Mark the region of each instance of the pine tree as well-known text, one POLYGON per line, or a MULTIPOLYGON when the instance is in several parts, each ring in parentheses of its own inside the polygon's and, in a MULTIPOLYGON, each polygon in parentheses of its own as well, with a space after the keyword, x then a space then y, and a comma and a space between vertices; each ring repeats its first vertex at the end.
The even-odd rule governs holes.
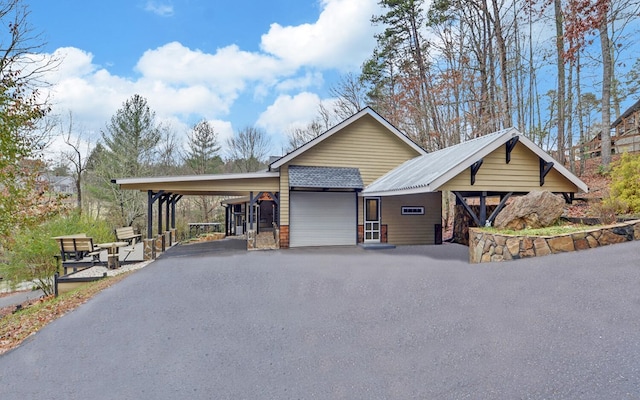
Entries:
POLYGON ((194 125, 189 135, 187 153, 184 158, 185 164, 196 174, 211 174, 219 172, 220 168, 223 163, 221 158, 218 154, 221 148, 218 142, 218 135, 209 122, 203 120, 194 125))

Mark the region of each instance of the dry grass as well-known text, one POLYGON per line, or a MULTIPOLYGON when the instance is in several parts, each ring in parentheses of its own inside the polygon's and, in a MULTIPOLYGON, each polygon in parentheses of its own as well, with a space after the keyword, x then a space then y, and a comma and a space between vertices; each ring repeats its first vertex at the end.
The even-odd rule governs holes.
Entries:
MULTIPOLYGON (((14 313, 10 313, 0 318, 0 355, 19 346, 25 339, 34 334, 49 323, 82 305, 102 290, 124 279, 130 273, 126 273, 114 277, 110 277, 96 282, 89 283, 71 292, 63 294, 56 298, 52 296, 23 304, 22 309, 14 313)), ((10 308, 15 310, 15 306, 10 308)))
POLYGON ((504 229, 488 228, 481 228, 481 229, 489 232, 509 235, 526 236, 557 236, 599 228, 600 226, 572 224, 567 224, 565 225, 558 225, 541 228, 517 230, 504 229))

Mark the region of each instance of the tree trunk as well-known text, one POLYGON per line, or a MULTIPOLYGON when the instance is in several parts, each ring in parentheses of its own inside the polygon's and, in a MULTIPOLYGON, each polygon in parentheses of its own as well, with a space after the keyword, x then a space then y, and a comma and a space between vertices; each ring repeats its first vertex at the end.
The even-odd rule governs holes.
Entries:
POLYGON ((567 95, 566 99, 567 119, 566 139, 567 147, 569 153, 569 157, 568 164, 570 171, 575 173, 575 153, 573 147, 573 70, 574 64, 573 60, 570 64, 569 73, 567 80, 567 95))
POLYGON ((585 148, 585 138, 584 115, 583 101, 582 97, 581 88, 581 74, 580 53, 578 53, 576 57, 576 90, 577 104, 576 104, 579 127, 580 162, 579 167, 579 175, 582 175, 585 169, 585 160, 586 154, 584 150, 585 148))
POLYGON ((558 77, 557 102, 557 155, 557 159, 563 166, 565 163, 565 139, 564 135, 565 129, 565 71, 563 19, 561 0, 554 0, 556 36, 557 68, 558 77))
POLYGON ((601 164, 605 167, 609 166, 611 159, 610 107, 611 82, 612 78, 611 59, 611 47, 608 34, 607 18, 603 17, 598 28, 599 32, 603 65, 602 88, 602 121, 601 144, 601 164))
POLYGON ((507 128, 513 125, 512 120, 510 102, 510 87, 508 79, 507 52, 501 24, 500 11, 498 5, 497 0, 492 0, 493 14, 494 12, 493 21, 499 60, 501 83, 501 114, 502 128, 507 128))
POLYGON ((75 181, 76 186, 77 198, 77 205, 78 213, 82 215, 82 199, 81 178, 79 174, 75 181))

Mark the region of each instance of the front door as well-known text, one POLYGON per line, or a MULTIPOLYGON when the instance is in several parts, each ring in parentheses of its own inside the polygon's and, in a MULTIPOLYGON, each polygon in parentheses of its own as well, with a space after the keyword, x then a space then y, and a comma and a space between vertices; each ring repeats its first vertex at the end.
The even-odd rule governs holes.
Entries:
POLYGON ((380 198, 365 198, 364 201, 365 205, 364 210, 364 242, 380 242, 380 198))

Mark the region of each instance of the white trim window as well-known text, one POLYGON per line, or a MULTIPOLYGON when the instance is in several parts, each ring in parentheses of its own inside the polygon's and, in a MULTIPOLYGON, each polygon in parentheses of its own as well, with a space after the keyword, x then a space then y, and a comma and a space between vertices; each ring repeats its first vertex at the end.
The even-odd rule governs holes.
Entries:
POLYGON ((424 207, 422 206, 402 206, 401 209, 401 214, 404 215, 424 215, 425 211, 424 207))

